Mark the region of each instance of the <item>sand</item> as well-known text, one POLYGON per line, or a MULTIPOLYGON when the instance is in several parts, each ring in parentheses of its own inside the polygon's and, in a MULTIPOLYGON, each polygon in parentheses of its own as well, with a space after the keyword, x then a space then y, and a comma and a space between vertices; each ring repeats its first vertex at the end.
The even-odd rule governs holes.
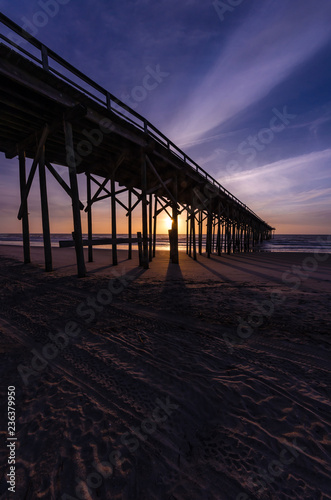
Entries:
POLYGON ((203 500, 226 499, 331 499, 330 464, 331 449, 330 374, 331 341, 330 334, 331 256, 281 253, 264 253, 199 257, 197 263, 182 253, 179 267, 169 263, 168 253, 160 251, 148 270, 139 269, 136 252, 132 261, 126 261, 126 252, 120 252, 119 267, 109 267, 111 252, 103 250, 95 251, 95 262, 87 264, 88 277, 77 279, 73 249, 53 249, 55 272, 44 273, 42 248, 32 248, 32 265, 23 265, 21 248, 0 246, 1 302, 0 319, 1 401, 1 457, 0 498, 31 499, 203 500), (12 494, 7 491, 7 386, 16 387, 16 491, 12 494))

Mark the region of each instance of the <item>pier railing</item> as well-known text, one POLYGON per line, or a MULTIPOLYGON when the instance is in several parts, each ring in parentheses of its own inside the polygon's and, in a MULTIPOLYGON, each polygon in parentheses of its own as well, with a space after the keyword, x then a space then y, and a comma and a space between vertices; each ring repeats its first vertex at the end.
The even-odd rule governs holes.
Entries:
POLYGON ((150 136, 173 154, 206 179, 214 188, 218 189, 219 193, 223 193, 232 200, 251 214, 262 223, 268 225, 258 215, 225 188, 207 172, 192 159, 187 155, 174 143, 142 116, 123 102, 118 99, 104 88, 87 76, 15 23, 0 12, 0 24, 5 26, 18 35, 20 40, 28 43, 37 49, 37 56, 30 51, 24 48, 10 38, 10 33, 6 35, 0 32, 0 39, 12 48, 18 51, 50 73, 65 81, 96 102, 114 113, 150 136))

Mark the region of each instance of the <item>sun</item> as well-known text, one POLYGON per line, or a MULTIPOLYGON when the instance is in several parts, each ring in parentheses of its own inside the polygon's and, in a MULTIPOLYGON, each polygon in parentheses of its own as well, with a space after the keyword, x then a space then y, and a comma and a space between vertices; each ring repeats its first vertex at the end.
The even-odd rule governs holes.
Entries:
POLYGON ((163 232, 161 233, 167 234, 170 229, 172 229, 172 220, 170 217, 167 217, 163 218, 161 223, 160 226, 160 230, 163 232))

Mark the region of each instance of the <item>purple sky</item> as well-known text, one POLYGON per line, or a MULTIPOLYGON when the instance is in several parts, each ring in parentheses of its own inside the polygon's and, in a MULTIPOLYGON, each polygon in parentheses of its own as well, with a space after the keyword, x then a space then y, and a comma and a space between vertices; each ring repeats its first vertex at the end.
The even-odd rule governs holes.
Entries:
MULTIPOLYGON (((204 1, 200 0, 164 1, 137 0, 119 2, 103 0, 20 0, 0 1, 1 11, 119 98, 125 100, 169 137, 230 191, 276 228, 278 233, 330 233, 331 196, 331 66, 331 2, 327 0, 246 0, 204 1), (156 86, 147 75, 158 67, 162 77, 156 86), (151 88, 142 95, 139 89, 147 80, 151 88)), ((16 217, 19 203, 17 161, 9 161, 1 154, 0 180, 1 188, 1 216, 0 232, 20 232, 20 224, 16 217)), ((51 228, 53 232, 71 231, 70 201, 50 179, 51 228)), ((40 206, 36 181, 29 207, 32 231, 40 232, 40 206)), ((109 208, 107 204, 100 204, 97 211, 100 222, 99 232, 106 229, 102 224, 108 224, 109 208)), ((1 28, 2 34, 8 34, 8 30, 1 28)))

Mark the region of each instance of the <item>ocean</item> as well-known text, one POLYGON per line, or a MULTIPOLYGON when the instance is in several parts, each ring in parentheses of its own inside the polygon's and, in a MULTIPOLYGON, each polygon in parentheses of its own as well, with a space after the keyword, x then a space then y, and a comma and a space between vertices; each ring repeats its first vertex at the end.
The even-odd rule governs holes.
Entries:
MULTIPOLYGON (((331 235, 289 235, 275 234, 271 240, 266 241, 254 248, 256 252, 299 252, 310 253, 317 249, 321 250, 325 253, 331 253, 331 235)), ((22 245, 22 234, 6 234, 4 233, 0 235, 0 245, 22 245)), ((59 247, 59 240, 72 240, 71 234, 51 234, 51 242, 53 247, 59 247)), ((169 239, 167 234, 161 234, 157 236, 157 248, 165 250, 169 249, 169 239)), ((43 245, 43 239, 42 234, 30 234, 30 245, 39 247, 43 245)), ((179 235, 179 249, 183 251, 186 247, 186 235, 179 235)), ((109 244, 95 247, 95 249, 105 249, 110 248, 109 244)), ((109 234, 99 234, 93 236, 102 238, 109 237, 109 234)), ((118 248, 126 248, 128 245, 119 245, 118 248)), ((119 237, 127 237, 127 234, 120 234, 119 237)), ((203 237, 203 245, 205 245, 205 237, 203 237)), ((82 236, 87 239, 87 235, 82 236)), ((136 248, 135 244, 132 248, 136 248)))

